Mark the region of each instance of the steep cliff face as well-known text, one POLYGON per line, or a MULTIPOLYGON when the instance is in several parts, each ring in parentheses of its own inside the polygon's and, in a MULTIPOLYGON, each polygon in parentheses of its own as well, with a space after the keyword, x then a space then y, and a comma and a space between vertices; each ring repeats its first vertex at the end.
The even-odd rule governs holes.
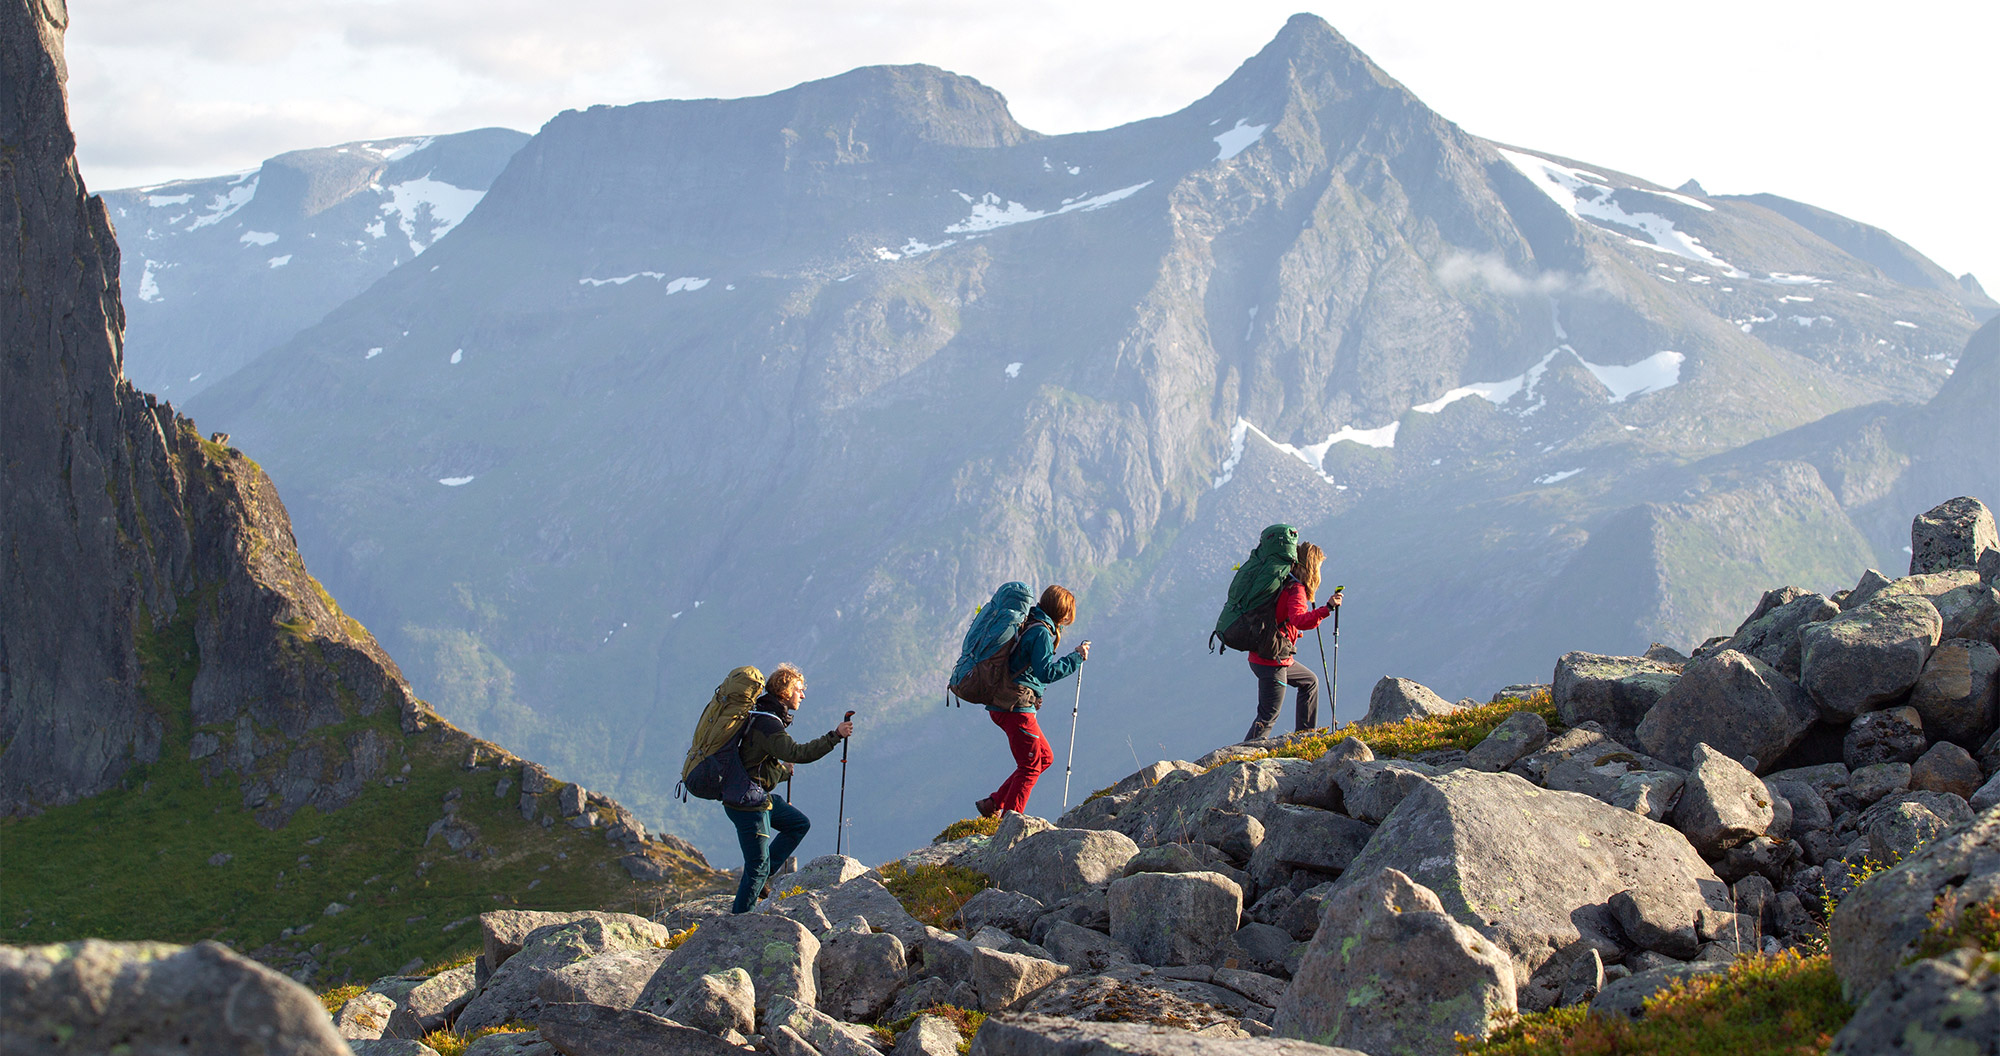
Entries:
POLYGON ((118 250, 102 199, 87 196, 76 167, 63 90, 61 2, 0 2, 0 145, 0 222, 11 235, 4 279, 0 507, 5 543, 0 572, 0 910, 19 942, 98 936, 225 940, 303 975, 388 972, 410 956, 431 960, 464 937, 408 924, 436 915, 438 924, 498 905, 606 899, 632 907, 715 882, 717 876, 683 840, 651 836, 629 811, 447 724, 413 694, 394 662, 306 571, 277 491, 257 464, 122 379, 118 250), (299 940, 329 903, 362 908, 299 940), (473 781, 493 794, 460 803, 473 781))

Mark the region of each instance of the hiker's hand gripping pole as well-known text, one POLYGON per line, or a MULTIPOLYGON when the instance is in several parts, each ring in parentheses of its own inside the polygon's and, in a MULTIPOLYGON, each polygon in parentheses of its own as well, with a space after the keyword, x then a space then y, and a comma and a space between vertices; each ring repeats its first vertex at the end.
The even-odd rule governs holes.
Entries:
MULTIPOLYGON (((836 838, 836 855, 841 854, 844 844, 844 830, 845 826, 844 807, 844 797, 848 755, 848 746, 851 734, 842 738, 841 780, 837 813, 836 838)), ((851 724, 855 711, 849 710, 844 714, 843 725, 851 724)))

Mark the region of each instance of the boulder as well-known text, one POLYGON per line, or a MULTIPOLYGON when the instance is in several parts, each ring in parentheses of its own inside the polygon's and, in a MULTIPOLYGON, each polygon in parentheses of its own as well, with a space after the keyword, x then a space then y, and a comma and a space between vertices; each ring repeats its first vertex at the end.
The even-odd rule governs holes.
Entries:
POLYGON ((913 980, 900 991, 882 1021, 889 1023, 898 1022, 912 1015, 937 1005, 952 1003, 953 985, 933 975, 913 980))
POLYGON ((1705 743, 1736 759, 1752 756, 1761 761, 1775 761, 1806 735, 1818 716, 1816 707, 1796 684, 1759 658, 1726 648, 1688 664, 1678 680, 1636 726, 1637 743, 1647 752, 1674 766, 1686 766, 1696 743, 1705 743))
POLYGON ((594 913, 569 915, 570 919, 537 927, 524 937, 518 950, 500 964, 458 1016, 454 1027, 462 1034, 520 1019, 532 1022, 541 1003, 541 983, 568 966, 613 950, 651 951, 667 937, 666 929, 651 921, 627 914, 594 913))
POLYGON ((1913 770, 1907 763, 1893 762, 1872 764, 1853 771, 1846 789, 1847 795, 1856 805, 1865 807, 1887 796, 1908 790, 1913 770))
POLYGON ((1801 631, 1807 625, 1830 619, 1840 612, 1840 607, 1822 595, 1786 588, 1790 596, 1768 591, 1757 609, 1721 648, 1747 654, 1768 665, 1785 678, 1796 682, 1801 672, 1801 631))
POLYGON ((1632 811, 1655 821, 1664 820, 1678 800, 1685 785, 1685 778, 1682 773, 1670 770, 1648 771, 1627 771, 1617 777, 1617 786, 1608 797, 1598 796, 1614 806, 1632 811))
POLYGON ((1467 765, 1484 771, 1495 772, 1504 770, 1523 757, 1544 747, 1550 738, 1546 720, 1540 714, 1530 711, 1519 711, 1508 717, 1467 754, 1467 765))
POLYGON ((1375 757, 1371 749, 1359 738, 1349 735, 1335 741, 1303 771, 1294 784, 1287 798, 1292 803, 1338 811, 1343 810, 1342 794, 1337 782, 1338 775, 1348 763, 1373 761, 1375 757))
POLYGON ((840 885, 871 872, 862 862, 851 857, 836 854, 818 857, 795 871, 784 876, 781 883, 775 880, 771 885, 774 892, 782 888, 787 891, 802 887, 806 891, 815 891, 840 885))
POLYGON ((982 1011, 993 1012, 1008 1008, 1071 972, 1067 965, 1029 957, 983 949, 963 940, 948 940, 927 942, 924 948, 925 972, 936 976, 950 986, 965 984, 977 1008, 982 1011))
POLYGON ((1638 946, 1680 960, 1690 959, 1697 954, 1701 941, 1696 929, 1696 917, 1711 905, 1702 898, 1665 888, 1645 888, 1619 892, 1609 900, 1608 907, 1625 935, 1638 946))
POLYGON ((350 1039, 348 1043, 352 1056, 439 1056, 436 1050, 415 1040, 395 1038, 369 1040, 361 1039, 350 1039))
MULTIPOLYGON (((1944 639, 1957 638, 1986 642, 2000 648, 2000 589, 1990 581, 1954 590, 1937 601, 1945 621, 1941 634, 1944 639), (1964 597, 1954 597, 1963 591, 1964 597)), ((2000 551, 1993 551, 1995 565, 2000 567, 2000 551)))
POLYGON ((1909 706, 1920 715, 1923 731, 1933 740, 1951 741, 1967 748, 1975 747, 1996 728, 1996 699, 2000 694, 1995 680, 2000 677, 2000 649, 1987 642, 1960 638, 1944 640, 1932 653, 1910 695, 1909 706))
POLYGON ((1335 885, 1331 880, 1299 892, 1272 923, 1300 941, 1310 940, 1318 930, 1326 901, 1332 895, 1335 885))
POLYGON ((1243 903, 1241 888, 1229 878, 1213 872, 1141 873, 1113 881, 1108 892, 1112 938, 1132 948, 1143 962, 1155 965, 1185 965, 1203 963, 1219 944, 1239 928, 1243 903))
POLYGON ((637 1007, 651 1011, 663 1010, 701 977, 739 966, 750 974, 758 1013, 765 1012, 778 997, 788 997, 808 1007, 818 998, 813 969, 821 943, 798 922, 768 914, 748 913, 706 922, 675 951, 648 982, 637 1007))
POLYGON ((1551 683, 1551 697, 1563 724, 1573 727, 1587 721, 1596 723, 1616 739, 1630 741, 1641 720, 1680 677, 1675 666, 1641 657, 1611 656, 1572 651, 1558 660, 1551 683))
POLYGON ((1220 808, 1212 808, 1202 813, 1194 831, 1195 838, 1218 849, 1239 865, 1247 864, 1265 835, 1264 827, 1259 818, 1237 811, 1220 808))
POLYGON ((515 1032, 504 1032, 484 1035, 471 1041, 463 1051, 462 1056, 558 1056, 554 1047, 542 1039, 538 1031, 530 1030, 515 1032))
POLYGON ((1325 810, 1299 806, 1276 805, 1267 813, 1264 838, 1249 864, 1249 872, 1261 891, 1281 886, 1292 869, 1305 868, 1331 877, 1339 874, 1365 846, 1376 828, 1372 825, 1325 810))
POLYGON ((1378 681, 1371 692, 1368 713, 1355 724, 1364 727, 1447 715, 1462 709, 1459 705, 1449 702, 1415 681, 1386 676, 1378 681))
POLYGON ((408 990, 402 1001, 405 1010, 416 1019, 423 1033, 440 1029, 459 1012, 474 994, 474 980, 476 969, 470 964, 436 974, 408 990))
POLYGON ((1927 743, 1921 718, 1914 708, 1898 707, 1861 715, 1852 723, 1843 739, 1843 759, 1851 771, 1884 762, 1913 763, 1922 753, 1927 743))
POLYGON ((925 926, 908 912, 890 891, 872 875, 865 875, 829 888, 823 888, 794 898, 809 900, 824 916, 829 923, 857 916, 865 918, 871 925, 896 936, 908 948, 923 939, 925 926))
POLYGON ((969 932, 975 932, 986 926, 993 926, 1019 937, 1030 937, 1034 921, 1045 911, 1046 907, 1038 900, 1015 892, 989 887, 975 894, 962 905, 958 914, 958 922, 969 932))
POLYGON ((774 1056, 822 1056, 819 1052, 790 1027, 780 1025, 771 1029, 763 1034, 764 1048, 774 1056))
POLYGON ((1650 968, 1615 981, 1608 981, 1589 1005, 1593 1013, 1637 1019, 1642 1015, 1644 1001, 1674 984, 1701 976, 1726 973, 1730 965, 1725 962, 1690 962, 1650 968))
POLYGON ((1769 792, 1761 780, 1732 758, 1699 742, 1692 749, 1692 767, 1680 798, 1671 815, 1672 824, 1687 836, 1689 842, 1704 858, 1715 858, 1727 849, 1765 834, 1775 816, 1769 792))
POLYGON ((995 927, 988 926, 981 929, 966 940, 977 946, 1002 952, 1019 954, 1039 959, 1050 960, 1055 958, 1044 948, 1014 936, 995 927))
POLYGON ((1208 863, 1186 843, 1164 843, 1142 849, 1126 863, 1121 872, 1122 877, 1144 872, 1176 873, 1202 871, 1208 863))
POLYGON ((1054 921, 1043 933, 1040 942, 1054 960, 1069 967, 1077 973, 1098 974, 1115 965, 1138 963, 1142 959, 1131 947, 1101 932, 1067 921, 1054 921))
POLYGON ((638 1009, 605 1007, 591 1004, 559 1003, 541 1006, 535 1018, 539 1036, 566 1056, 743 1056, 743 1050, 717 1036, 638 1009))
POLYGON ((2000 805, 2000 772, 1996 772, 1993 777, 1986 781, 1968 800, 1969 808, 1977 812, 1982 812, 2000 805))
POLYGON ((1940 741, 1927 751, 1912 765, 1911 786, 1913 790, 1949 793, 1969 802, 1979 788, 1984 776, 1978 762, 1964 748, 1948 741, 1940 741))
MULTIPOLYGON (((1350 761, 1337 774, 1335 780, 1342 793, 1345 812, 1353 818, 1373 824, 1381 821, 1411 792, 1436 775, 1436 769, 1421 763, 1402 760, 1350 761)), ((1268 822, 1266 839, 1270 839, 1268 822)))
POLYGON ((885 1011, 902 981, 908 966, 904 945, 894 934, 871 932, 865 920, 856 919, 847 926, 835 928, 823 936, 815 965, 818 979, 817 1008, 838 1019, 851 1022, 872 1021, 885 1011))
POLYGON ((1968 1056, 2000 1056, 2000 953, 1962 948, 1941 957, 1919 961, 1901 969, 1874 990, 1832 1041, 1828 1056, 1874 1056, 1881 1053, 1923 1051, 1968 1056))
POLYGON ((1900 862, 1919 846, 1954 825, 1971 819, 1972 814, 1964 800, 1952 794, 1927 791, 1916 791, 1889 796, 1870 807, 1860 815, 1857 827, 1861 836, 1867 841, 1868 856, 1883 867, 1900 862))
POLYGON ((755 991, 749 973, 739 966, 723 971, 701 976, 674 997, 662 1014, 668 1019, 718 1035, 732 1030, 745 1035, 755 1032, 755 991))
POLYGON ((1513 957, 1519 1004, 1534 1011, 1549 1007, 1558 999, 1571 961, 1587 945, 1609 955, 1619 951, 1622 934, 1606 903, 1621 890, 1660 889, 1662 898, 1695 897, 1720 910, 1729 906, 1727 889, 1678 831, 1583 795, 1539 789, 1517 775, 1461 770, 1435 777, 1406 798, 1336 883, 1335 894, 1391 867, 1437 893, 1451 916, 1490 939, 1513 957))
POLYGON ((1808 625, 1802 632, 1802 684, 1827 720, 1846 723, 1866 712, 1901 697, 1916 683, 1930 654, 1941 638, 1942 617, 1927 597, 1903 594, 1879 597, 1829 620, 1808 625))
POLYGON ((1153 787, 1168 779, 1169 775, 1177 773, 1189 776, 1199 773, 1201 768, 1190 762, 1178 760, 1154 762, 1127 776, 1116 783, 1107 790, 1108 795, 1120 795, 1153 787))
POLYGON ((334 1027, 342 1038, 353 1040, 378 1040, 384 1038, 416 1039, 423 1036, 414 1019, 402 1011, 393 997, 376 991, 365 991, 345 1002, 333 1015, 334 1027))
POLYGON ((1790 779, 1764 778, 1766 788, 1772 793, 1774 808, 1781 801, 1786 804, 1790 814, 1789 836, 1796 838, 1803 833, 1828 829, 1833 823, 1832 815, 1822 795, 1812 786, 1802 781, 1790 779))
POLYGON ((1328 918, 1342 922, 1339 928, 1322 928, 1307 948, 1298 971, 1278 1003, 1273 1028, 1278 1035, 1377 1053, 1456 1055, 1456 1033, 1482 1040, 1500 1020, 1516 1012, 1514 973, 1509 954, 1447 913, 1437 895, 1394 868, 1382 868, 1363 881, 1341 888, 1327 906, 1328 918))
POLYGON ((997 862, 990 862, 986 871, 994 887, 1020 892, 1049 905, 1088 888, 1108 883, 1120 875, 1124 866, 1138 851, 1138 846, 1122 832, 1106 830, 1053 829, 1026 837, 997 862))
POLYGON ((1362 1056, 1366 1054, 1286 1039, 1207 1037, 1176 1027, 1141 1023, 1083 1022, 1067 1018, 1023 1013, 989 1017, 971 1043, 971 1056, 1362 1056))
POLYGON ((269 968, 209 940, 185 947, 153 942, 110 942, 94 940, 30 947, 0 946, 0 1040, 8 1053, 175 1052, 255 1053, 280 1052, 293 1056, 346 1056, 348 1048, 314 993, 269 968))
POLYGON ((962 1038, 956 1026, 945 1018, 933 1015, 919 1015, 897 1038, 889 1056, 957 1056, 962 1038))
POLYGON ((1214 973, 1205 967, 1160 970, 1122 965, 1098 977, 1071 977, 1056 982, 1019 1007, 1019 1011, 1089 1021, 1130 1021, 1171 1024, 1185 1030, 1203 1029, 1233 1032, 1236 1022, 1245 1015, 1269 1016, 1269 1008, 1256 1005, 1238 993, 1208 981, 1214 973), (1182 979, 1168 972, 1195 974, 1202 978, 1182 979))
POLYGON ((1253 921, 1240 928, 1216 947, 1209 960, 1210 965, 1217 968, 1249 971, 1282 978, 1289 978, 1299 955, 1296 940, 1284 930, 1269 924, 1253 921))
POLYGON ((1930 926, 1930 915, 1935 908, 1952 917, 1965 906, 2000 897, 2000 807, 1989 809, 1943 833, 1845 897, 1832 916, 1829 932, 1830 959, 1848 1000, 1859 1003, 1915 952, 1917 941, 1930 926))
POLYGON ((1093 887, 1059 903, 1037 918, 1030 938, 1039 944, 1043 932, 1056 921, 1061 920, 1108 933, 1109 927, 1109 915, 1108 898, 1104 888, 1093 887))
POLYGON ((763 1024, 767 1033, 786 1028, 796 1034, 822 1056, 880 1056, 872 1043, 875 1039, 867 1028, 842 1022, 810 1006, 801 1004, 785 996, 773 1000, 763 1024))
MULTIPOLYGON (((1976 569, 1954 569, 1943 571, 1910 575, 1892 581, 1883 587, 1871 601, 1898 595, 1920 596, 1930 600, 1934 605, 1961 588, 1980 584, 1981 578, 1976 569)), ((1953 601, 1954 609, 1959 602, 1953 601)))
POLYGON ((672 953, 665 949, 617 949, 586 958, 543 975, 536 985, 536 997, 542 1003, 578 1003, 618 1007, 633 1007, 650 978, 672 953))
POLYGON ((2000 549, 2000 537, 1991 511, 1976 498, 1961 496, 1947 501, 1914 518, 1911 527, 1911 556, 1910 571, 1912 575, 1956 569, 1977 569, 1986 550, 2000 549))
POLYGON ((520 950, 527 937, 538 928, 589 919, 628 929, 635 934, 648 935, 663 943, 673 931, 665 926, 631 914, 590 911, 576 912, 553 912, 518 910, 503 910, 483 913, 479 916, 482 935, 482 960, 489 975, 499 969, 512 955, 520 950))

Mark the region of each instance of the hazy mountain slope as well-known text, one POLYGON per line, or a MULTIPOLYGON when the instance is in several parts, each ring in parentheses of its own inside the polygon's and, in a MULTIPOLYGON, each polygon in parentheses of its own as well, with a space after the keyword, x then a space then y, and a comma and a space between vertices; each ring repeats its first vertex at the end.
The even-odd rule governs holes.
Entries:
MULTIPOLYGON (((1865 545, 1817 474, 1781 464, 1716 475, 1683 466, 1863 403, 1930 398, 1973 323, 1946 291, 1905 286, 1768 208, 1678 195, 1603 168, 1485 142, 1430 111, 1316 17, 1300 16, 1211 95, 1178 113, 1101 132, 1045 138, 1018 128, 990 89, 929 67, 861 70, 759 99, 648 103, 559 115, 517 154, 476 210, 434 248, 197 401, 285 481, 308 553, 455 719, 570 765, 722 848, 718 811, 666 801, 696 708, 733 663, 799 659, 813 676, 807 730, 860 708, 857 844, 962 814, 1006 769, 982 715, 935 712, 964 621, 1001 579, 1066 580, 1085 596, 1079 634, 1095 638, 1079 781, 1122 773, 1109 747, 1141 732, 1171 756, 1248 723, 1249 675, 1199 652, 1232 565, 1266 522, 1289 519, 1330 544, 1353 601, 1344 640, 1349 702, 1384 672, 1435 680, 1452 694, 1545 675, 1556 647, 1643 648, 1653 636, 1701 637, 1775 580, 1845 577, 1865 545), (1696 538, 1741 540, 1738 565, 1717 569, 1691 545, 1696 538), (1630 582, 1590 573, 1629 563, 1630 582)), ((830 805, 835 774, 825 765, 801 772, 801 795, 830 805)))
POLYGON ((1954 296, 1981 320, 1990 318, 2000 309, 1968 276, 1956 278, 1914 249, 1886 231, 1813 206, 1772 194, 1722 196, 1727 200, 1739 200, 1767 208, 1782 215, 1857 258, 1877 267, 1892 280, 1914 287, 1930 286, 1954 296))
POLYGON ((131 340, 126 350, 127 375, 142 390, 185 400, 320 318, 399 264, 413 259, 464 218, 527 135, 493 127, 452 135, 398 138, 287 152, 248 172, 103 193, 124 252, 120 281, 136 295, 128 306, 131 340))
POLYGON ((8 412, 0 418, 0 669, 0 916, 18 943, 102 937, 185 941, 214 936, 300 974, 377 974, 466 945, 446 924, 497 904, 562 905, 585 899, 639 904, 719 879, 682 840, 649 838, 628 812, 600 794, 584 805, 552 782, 525 798, 531 767, 446 722, 415 696, 377 642, 304 569, 282 501, 260 467, 121 377, 119 257, 102 199, 87 196, 77 171, 63 85, 61 5, 0 3, 0 139, 11 151, 0 171, 0 224, 10 234, 0 318, 8 349, 0 375, 8 412))

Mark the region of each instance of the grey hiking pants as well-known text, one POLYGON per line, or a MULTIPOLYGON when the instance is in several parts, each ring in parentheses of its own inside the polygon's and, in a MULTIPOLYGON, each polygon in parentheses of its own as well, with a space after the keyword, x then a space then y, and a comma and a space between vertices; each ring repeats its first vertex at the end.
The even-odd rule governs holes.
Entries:
POLYGON ((1243 740, 1257 740, 1269 735, 1281 709, 1286 685, 1296 686, 1295 729, 1301 731, 1315 727, 1317 723, 1318 678, 1307 665, 1295 661, 1290 665, 1277 667, 1249 662, 1258 684, 1258 709, 1256 718, 1243 740))

